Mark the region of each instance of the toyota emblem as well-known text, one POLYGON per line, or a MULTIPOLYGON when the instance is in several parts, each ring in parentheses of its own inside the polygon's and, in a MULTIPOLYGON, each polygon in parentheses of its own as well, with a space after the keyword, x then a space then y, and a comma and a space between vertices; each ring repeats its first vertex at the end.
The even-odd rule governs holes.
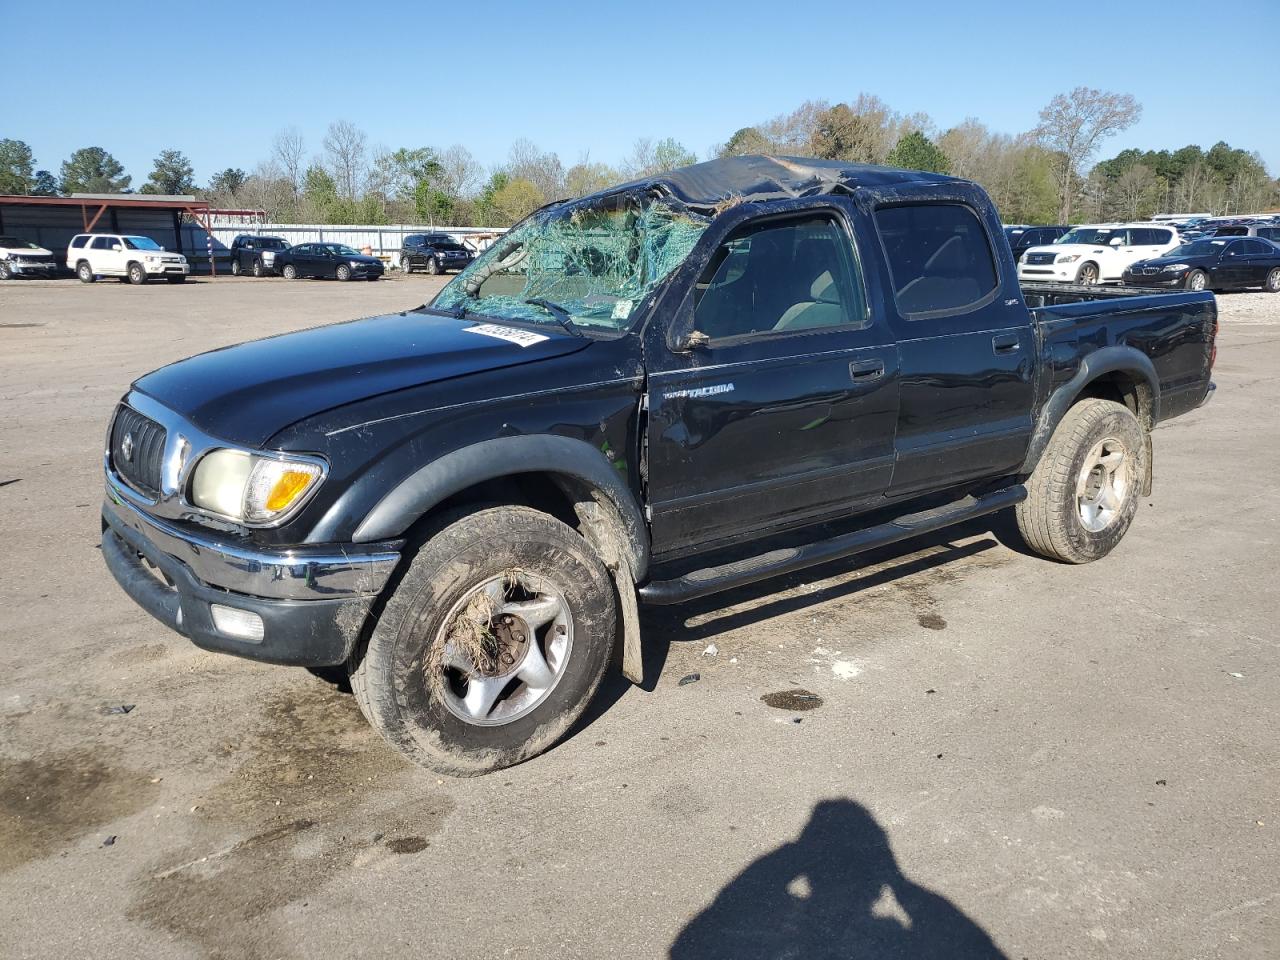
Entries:
POLYGON ((126 433, 121 443, 121 452, 125 460, 131 462, 134 449, 134 439, 132 433, 126 433))

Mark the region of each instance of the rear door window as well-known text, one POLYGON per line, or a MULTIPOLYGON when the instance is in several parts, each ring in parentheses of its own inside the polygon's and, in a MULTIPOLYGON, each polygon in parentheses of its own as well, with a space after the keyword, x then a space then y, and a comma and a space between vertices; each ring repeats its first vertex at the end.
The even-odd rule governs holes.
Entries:
POLYGON ((909 320, 945 313, 959 313, 978 306, 995 292, 998 285, 997 269, 987 233, 975 212, 966 205, 954 203, 896 205, 879 208, 875 213, 876 225, 890 270, 895 297, 900 312, 909 320))
POLYGON ((99 250, 110 250, 116 238, 101 236, 93 238, 92 249, 99 250))

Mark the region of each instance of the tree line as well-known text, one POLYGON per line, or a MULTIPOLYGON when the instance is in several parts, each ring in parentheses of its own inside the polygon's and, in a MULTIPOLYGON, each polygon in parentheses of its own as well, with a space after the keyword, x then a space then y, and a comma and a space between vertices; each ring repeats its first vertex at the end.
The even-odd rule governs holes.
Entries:
MULTIPOLYGON (((977 181, 990 193, 1006 222, 1049 223, 1143 218, 1160 211, 1229 213, 1257 211, 1280 204, 1280 182, 1271 177, 1259 155, 1220 142, 1205 150, 1194 144, 1175 150, 1125 150, 1110 159, 1094 162, 1105 141, 1139 122, 1142 106, 1130 95, 1079 87, 1056 97, 1040 112, 1037 126, 1016 136, 993 131, 975 117, 941 131, 926 113, 900 114, 874 95, 861 94, 850 102, 807 101, 794 110, 739 129, 708 155, 789 154, 948 173, 977 181)), ((370 147, 365 132, 347 120, 331 123, 315 151, 295 127, 278 132, 267 155, 249 170, 229 166, 198 186, 191 163, 179 149, 161 150, 139 194, 199 194, 217 208, 262 209, 273 223, 414 223, 506 227, 551 200, 581 196, 628 179, 656 174, 698 161, 696 153, 672 138, 637 140, 616 166, 583 157, 571 166, 524 138, 512 144, 505 161, 487 170, 464 146, 370 147)), ((110 153, 97 145, 77 150, 54 172, 37 168, 30 146, 17 139, 0 139, 0 193, 40 195, 132 192, 133 179, 110 153)))

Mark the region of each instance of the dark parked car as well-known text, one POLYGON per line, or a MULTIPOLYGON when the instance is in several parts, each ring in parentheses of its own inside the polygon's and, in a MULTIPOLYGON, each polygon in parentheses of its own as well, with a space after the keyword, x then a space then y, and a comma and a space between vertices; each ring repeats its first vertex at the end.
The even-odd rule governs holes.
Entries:
POLYGON ((454 270, 462 270, 470 264, 473 258, 472 252, 447 234, 434 233, 409 235, 404 238, 399 258, 399 266, 406 274, 421 269, 431 275, 454 270))
POLYGON ((335 243, 303 243, 276 254, 275 260, 276 269, 286 279, 306 277, 333 278, 344 281, 355 279, 378 280, 383 275, 384 269, 382 262, 376 257, 362 254, 347 245, 335 243))
POLYGON ((261 277, 275 272, 275 258, 279 253, 289 249, 289 244, 283 238, 271 236, 241 235, 234 238, 230 250, 231 262, 230 269, 233 276, 249 273, 256 277, 261 277))
POLYGON ((1015 261, 1019 259, 1023 253, 1031 247, 1051 244, 1066 233, 1070 228, 1065 226, 1043 226, 1013 225, 1004 227, 1004 232, 1007 239, 1015 261))
POLYGON ((945 176, 820 160, 742 156, 702 163, 540 210, 504 235, 424 307, 237 345, 168 365, 139 379, 117 405, 106 438, 102 555, 119 584, 147 611, 200 646, 269 662, 344 669, 366 718, 389 742, 420 764, 471 775, 518 763, 548 748, 575 726, 617 652, 629 679, 643 678, 640 602, 671 604, 797 571, 1012 507, 1024 539, 1040 554, 1073 564, 1102 559, 1121 541, 1152 486, 1151 428, 1200 406, 1210 395, 1218 316, 1214 295, 1019 282, 993 203, 977 184, 945 176))
POLYGON ((1121 283, 1131 286, 1184 287, 1190 290, 1222 290, 1261 287, 1270 292, 1280 292, 1280 247, 1264 239, 1246 237, 1220 237, 1195 240, 1175 248, 1162 257, 1136 262, 1125 273, 1121 283))

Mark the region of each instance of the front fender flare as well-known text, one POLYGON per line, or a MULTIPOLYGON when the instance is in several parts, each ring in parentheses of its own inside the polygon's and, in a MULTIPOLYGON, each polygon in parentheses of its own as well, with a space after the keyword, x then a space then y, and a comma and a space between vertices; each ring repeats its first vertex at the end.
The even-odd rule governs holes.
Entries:
POLYGON ((1101 348, 1083 357, 1078 370, 1072 378, 1055 389, 1043 406, 1037 420, 1021 473, 1028 475, 1034 471, 1054 431, 1068 410, 1090 383, 1105 375, 1118 372, 1129 374, 1148 385, 1151 397, 1150 423, 1143 426, 1152 427, 1160 420, 1160 391, 1158 375, 1150 358, 1135 348, 1116 345, 1101 348))
POLYGON ((614 510, 622 528, 620 540, 626 549, 632 575, 639 580, 647 574, 650 552, 648 529, 635 498, 624 479, 598 449, 580 440, 554 435, 528 435, 485 440, 440 457, 405 478, 370 510, 356 529, 352 540, 360 543, 396 539, 429 510, 451 496, 481 482, 524 473, 546 473, 561 476, 573 486, 605 498, 614 510))

